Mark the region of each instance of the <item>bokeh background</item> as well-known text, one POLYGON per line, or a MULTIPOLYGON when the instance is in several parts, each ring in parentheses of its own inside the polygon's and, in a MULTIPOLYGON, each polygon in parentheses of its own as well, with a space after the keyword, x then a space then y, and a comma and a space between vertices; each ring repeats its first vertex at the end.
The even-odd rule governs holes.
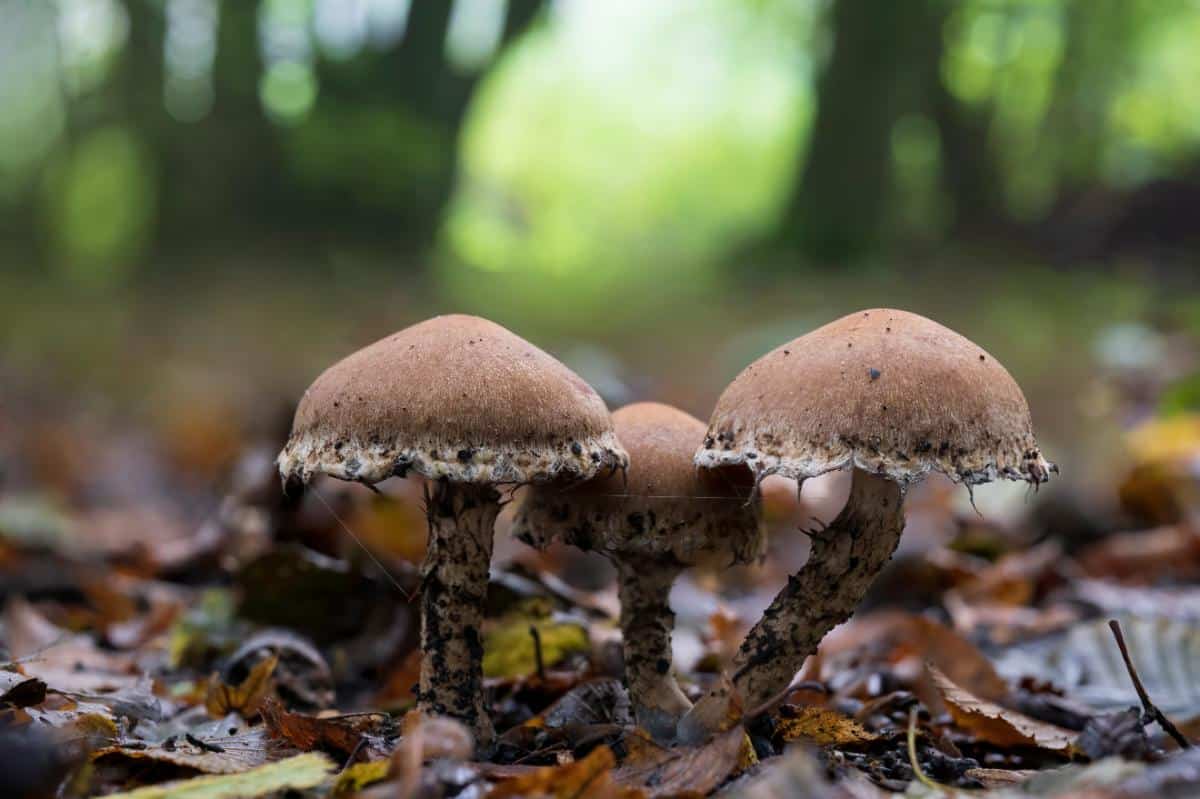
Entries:
MULTIPOLYGON (((489 315, 559 356, 599 388, 613 406, 644 397, 671 401, 705 418, 724 383, 766 349, 855 309, 885 304, 925 313, 966 334, 1000 358, 1027 390, 1046 453, 1064 467, 1050 514, 1058 531, 1163 521, 1162 481, 1128 486, 1143 461, 1196 472, 1200 291, 1200 4, 1189 0, 603 0, 0 0, 0 444, 5 488, 97 502, 171 500, 173 514, 204 516, 249 450, 269 456, 282 438, 298 393, 329 362, 406 324, 443 311, 489 315)), ((1026 492, 982 488, 975 497, 988 515, 1039 507, 1026 492)))

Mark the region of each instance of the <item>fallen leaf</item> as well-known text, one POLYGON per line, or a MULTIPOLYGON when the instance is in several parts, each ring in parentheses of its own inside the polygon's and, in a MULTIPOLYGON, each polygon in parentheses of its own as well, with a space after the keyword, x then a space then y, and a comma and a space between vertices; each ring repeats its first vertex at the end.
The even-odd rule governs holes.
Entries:
POLYGON ((113 691, 96 692, 70 691, 55 687, 49 689, 54 693, 62 694, 74 700, 99 704, 109 708, 115 717, 141 721, 162 721, 173 711, 173 706, 155 695, 153 682, 147 675, 136 680, 135 684, 125 686, 113 691))
POLYGON ((109 795, 108 799, 252 799, 280 792, 313 788, 325 782, 336 766, 327 756, 317 753, 307 753, 238 773, 216 776, 205 776, 147 787, 123 793, 109 795))
POLYGON ((652 799, 691 796, 705 796, 734 774, 742 760, 746 734, 741 726, 737 725, 717 735, 701 746, 668 748, 661 746, 639 731, 625 738, 629 754, 614 774, 617 783, 628 788, 643 790, 652 799))
MULTIPOLYGON (((1073 698, 1101 712, 1121 710, 1137 702, 1128 674, 1117 652, 1110 629, 1102 620, 1076 624, 1059 635, 1007 648, 997 659, 997 667, 1013 680, 1032 674, 1050 682, 1073 698)), ((1200 621, 1122 614, 1115 614, 1120 621, 1140 676, 1150 696, 1163 712, 1184 722, 1200 717, 1200 621)), ((1129 605, 1147 609, 1156 604, 1165 609, 1171 606, 1172 592, 1166 590, 1126 589, 1115 596, 1127 600, 1129 605)))
POLYGON ((957 632, 924 616, 898 611, 881 611, 857 618, 833 631, 820 644, 819 655, 822 681, 845 684, 857 674, 871 674, 881 666, 889 666, 908 682, 923 700, 937 698, 920 689, 925 676, 924 663, 931 662, 958 684, 967 687, 973 694, 995 701, 1007 695, 1007 684, 997 673, 990 660, 973 644, 957 632))
POLYGON ((257 714, 259 709, 272 687, 271 679, 279 660, 278 655, 273 654, 257 664, 243 681, 236 686, 227 685, 215 673, 210 679, 205 705, 211 715, 221 718, 231 712, 237 712, 245 718, 250 718, 257 714))
POLYGON ((787 743, 801 741, 819 745, 845 746, 862 744, 877 740, 878 736, 867 730, 851 718, 829 709, 811 706, 799 708, 786 706, 781 708, 775 726, 776 731, 787 743))
POLYGON ((859 772, 852 770, 846 776, 866 784, 868 790, 861 793, 849 790, 837 791, 830 784, 825 769, 810 750, 802 746, 789 748, 782 756, 769 759, 753 772, 731 783, 715 795, 727 799, 831 799, 864 799, 889 796, 872 785, 859 772))
POLYGON ((389 759, 380 759, 354 764, 345 769, 339 774, 331 792, 331 796, 340 796, 357 793, 367 786, 388 779, 392 764, 389 759))
POLYGON ((1187 524, 1178 524, 1109 536, 1087 548, 1077 558, 1088 576, 1095 578, 1110 578, 1128 583, 1172 583, 1186 584, 1200 578, 1200 531, 1187 524))
POLYGON ((1016 746, 1034 746, 1045 750, 1064 753, 1071 749, 1077 736, 1075 732, 1042 722, 978 697, 956 684, 934 666, 929 665, 930 677, 939 691, 956 725, 973 734, 980 739, 1001 747, 1016 746))
POLYGON ((506 616, 498 621, 496 626, 485 635, 483 665, 484 676, 490 678, 521 678, 537 672, 537 645, 531 632, 531 626, 538 630, 543 665, 548 668, 557 664, 572 653, 589 651, 590 647, 586 629, 578 623, 553 621, 548 619, 531 619, 527 614, 517 612, 506 616))
POLYGON ((488 793, 488 799, 506 799, 510 797, 521 797, 525 799, 637 799, 646 795, 642 790, 619 785, 614 778, 615 756, 607 746, 598 746, 584 759, 563 765, 542 767, 523 775, 499 783, 488 793))
POLYGON ((12 597, 5 606, 3 617, 5 640, 12 659, 21 663, 26 674, 42 679, 50 690, 89 693, 135 687, 140 683, 134 672, 133 655, 102 650, 89 636, 69 632, 52 623, 30 603, 21 597, 12 597))
POLYGON ((361 630, 365 620, 378 610, 382 599, 390 600, 394 593, 382 591, 378 584, 352 568, 348 562, 330 557, 294 544, 276 547, 243 566, 234 577, 239 592, 238 616, 261 625, 292 629, 321 644, 348 638, 361 630))
POLYGON ((261 706, 260 711, 270 735, 275 738, 285 740, 302 751, 310 751, 317 748, 331 749, 345 756, 356 754, 365 760, 388 756, 393 748, 387 743, 395 734, 394 723, 390 717, 381 713, 365 713, 326 717, 318 717, 286 711, 278 700, 269 697, 261 706))
POLYGON ((25 707, 39 704, 45 699, 47 687, 45 683, 40 679, 11 671, 0 671, 0 705, 10 705, 16 707, 25 707))
POLYGON ((560 697, 543 712, 526 723, 552 728, 558 728, 570 725, 584 725, 613 724, 627 726, 634 724, 628 692, 619 680, 612 678, 585 681, 575 686, 560 697))
POLYGON ((62 740, 82 743, 86 748, 106 745, 118 737, 118 728, 108 709, 101 705, 70 702, 66 708, 43 708, 27 707, 21 711, 33 722, 40 726, 54 729, 62 740))
POLYGON ((329 708, 335 700, 334 679, 329 665, 318 649, 308 640, 294 632, 283 629, 266 629, 253 634, 243 642, 230 657, 222 673, 224 677, 250 670, 264 657, 278 656, 278 663, 272 675, 277 693, 290 706, 306 710, 329 708))
POLYGON ((123 757, 134 760, 147 760, 180 766, 211 774, 229 774, 242 772, 294 754, 296 750, 285 745, 281 746, 271 739, 262 726, 248 728, 239 722, 238 717, 232 715, 225 719, 212 721, 196 727, 176 729, 172 724, 162 725, 161 730, 149 740, 138 738, 123 739, 91 753, 94 759, 123 757))

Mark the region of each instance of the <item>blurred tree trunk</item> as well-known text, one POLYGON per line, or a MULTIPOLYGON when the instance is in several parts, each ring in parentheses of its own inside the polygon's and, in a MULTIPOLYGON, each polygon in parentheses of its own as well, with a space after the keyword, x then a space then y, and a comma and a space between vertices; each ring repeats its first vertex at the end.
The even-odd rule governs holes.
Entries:
POLYGON ((165 119, 162 102, 164 74, 163 49, 165 22, 161 5, 147 0, 126 0, 128 23, 127 41, 123 50, 115 84, 120 94, 119 110, 139 127, 161 130, 165 119))
POLYGON ((938 36, 938 46, 925 48, 918 55, 921 72, 920 83, 925 94, 920 100, 922 109, 936 125, 940 139, 941 171, 942 184, 954 207, 953 234, 958 235, 979 235, 994 231, 1004 225, 1006 218, 1002 180, 997 163, 990 150, 989 131, 992 119, 991 106, 968 107, 957 99, 942 80, 942 38, 948 10, 945 6, 924 2, 920 7, 926 14, 925 22, 938 36))
POLYGON ((816 118, 798 188, 785 224, 784 238, 810 257, 825 261, 838 261, 864 254, 876 246, 883 232, 890 179, 891 135, 895 121, 904 111, 920 107, 919 97, 930 97, 930 80, 941 80, 935 71, 923 66, 940 61, 945 4, 939 0, 912 0, 908 2, 877 2, 873 0, 835 0, 832 7, 833 53, 819 81, 816 118))
POLYGON ((436 236, 444 210, 457 180, 458 142, 465 116, 479 80, 510 44, 526 31, 545 5, 545 0, 508 0, 500 39, 488 65, 478 70, 464 70, 450 61, 446 46, 453 3, 445 2, 413 2, 402 40, 386 52, 367 50, 348 62, 319 61, 318 68, 323 95, 321 103, 330 102, 317 113, 340 113, 339 103, 351 112, 377 111, 382 115, 402 120, 401 129, 413 137, 409 145, 399 143, 389 158, 414 161, 408 170, 400 163, 389 164, 392 171, 420 177, 407 183, 402 200, 391 205, 363 204, 349 184, 332 193, 340 203, 352 206, 360 220, 378 230, 381 222, 416 248, 428 245, 436 236))
POLYGON ((1069 184, 1087 182, 1101 171, 1103 141, 1108 127, 1109 101, 1131 67, 1144 29, 1155 22, 1155 14, 1147 13, 1142 5, 1121 0, 1071 0, 1065 4, 1065 46, 1055 82, 1053 98, 1045 119, 1046 140, 1057 144, 1063 176, 1069 184))
MULTIPOLYGON (((408 108, 432 121, 445 146, 436 172, 430 181, 417 220, 417 240, 427 243, 435 236, 445 207, 457 181, 458 141, 471 98, 484 70, 464 72, 450 63, 445 45, 448 29, 451 3, 425 3, 413 2, 408 32, 399 53, 401 74, 415 77, 401 83, 400 99, 408 108)), ((490 63, 500 58, 507 47, 528 28, 544 5, 544 0, 508 0, 500 41, 490 63)))

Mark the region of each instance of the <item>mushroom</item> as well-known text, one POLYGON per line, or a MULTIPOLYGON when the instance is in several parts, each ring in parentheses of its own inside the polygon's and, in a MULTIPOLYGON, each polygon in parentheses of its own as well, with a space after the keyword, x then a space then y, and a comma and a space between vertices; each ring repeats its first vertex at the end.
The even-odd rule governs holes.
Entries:
POLYGON ((421 574, 421 664, 417 705, 427 712, 456 718, 471 728, 481 749, 486 749, 495 735, 482 696, 482 640, 480 629, 493 543, 493 525, 502 504, 498 485, 589 478, 602 471, 623 468, 627 458, 613 432, 605 404, 592 388, 557 360, 499 325, 472 316, 448 315, 424 321, 359 350, 325 371, 306 391, 295 413, 291 435, 277 462, 288 489, 304 486, 316 473, 369 484, 413 472, 429 479, 425 492, 429 539, 421 574))
POLYGON ((638 724, 661 740, 673 737, 678 720, 691 706, 670 673, 674 617, 668 599, 673 581, 684 567, 701 563, 723 566, 751 561, 760 554, 763 542, 757 504, 751 500, 754 484, 752 471, 742 464, 697 471, 692 456, 705 435, 704 423, 669 405, 648 402, 627 405, 612 415, 615 432, 630 455, 625 479, 612 474, 572 486, 546 484, 530 488, 517 511, 513 534, 541 549, 556 538, 585 550, 596 550, 612 560, 618 573, 625 674, 638 724))
POLYGON ((1044 459, 1035 440, 1027 402, 1016 382, 995 358, 962 336, 924 317, 899 310, 877 309, 853 313, 779 347, 748 366, 722 393, 695 463, 705 469, 747 464, 759 479, 774 473, 800 481, 834 470, 852 469, 850 496, 840 514, 826 528, 811 532, 812 546, 808 562, 788 582, 744 640, 735 658, 733 682, 747 708, 762 705, 783 690, 829 630, 847 619, 895 550, 904 526, 903 501, 907 487, 935 471, 969 487, 1001 478, 1040 484, 1057 468, 1044 459))

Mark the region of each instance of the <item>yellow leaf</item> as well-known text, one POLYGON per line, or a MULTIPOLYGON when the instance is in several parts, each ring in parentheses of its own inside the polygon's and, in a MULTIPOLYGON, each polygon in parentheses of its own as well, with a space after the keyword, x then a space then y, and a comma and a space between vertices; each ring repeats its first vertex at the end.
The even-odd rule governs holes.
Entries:
POLYGON ((289 790, 301 790, 316 787, 327 779, 336 766, 325 754, 307 753, 235 774, 205 776, 147 787, 124 793, 109 795, 108 799, 251 799, 289 790))
POLYGON ((332 796, 339 796, 356 793, 371 784, 385 780, 390 776, 391 759, 381 759, 351 765, 339 774, 332 791, 332 796))
POLYGON ((509 615, 498 622, 498 626, 485 636, 483 666, 485 676, 493 678, 509 678, 524 677, 536 672, 537 666, 534 638, 530 631, 531 626, 536 627, 540 637, 543 662, 546 667, 551 667, 572 653, 588 651, 590 646, 586 630, 576 623, 544 620, 531 620, 527 615, 509 615))
POLYGON ((213 717, 222 717, 231 712, 237 712, 245 718, 251 718, 256 714, 271 688, 271 678, 278 663, 278 654, 274 654, 255 665, 245 679, 237 686, 231 686, 222 682, 217 674, 211 676, 205 701, 206 708, 213 717))
POLYGON ((795 715, 785 717, 782 712, 776 724, 776 731, 786 742, 804 741, 820 745, 842 746, 863 744, 877 739, 877 735, 867 730, 851 718, 829 709, 809 706, 797 709, 795 715))
POLYGON ((751 740, 748 734, 744 734, 739 753, 738 760, 731 775, 736 776, 760 762, 751 740))

